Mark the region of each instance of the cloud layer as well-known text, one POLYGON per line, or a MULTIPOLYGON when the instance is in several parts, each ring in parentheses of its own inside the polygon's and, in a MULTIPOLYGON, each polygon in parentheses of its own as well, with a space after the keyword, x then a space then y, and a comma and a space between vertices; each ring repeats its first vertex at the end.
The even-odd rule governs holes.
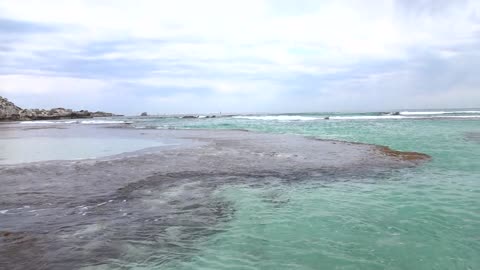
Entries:
POLYGON ((153 113, 234 112, 279 112, 361 110, 388 110, 408 108, 480 107, 480 77, 476 74, 480 64, 480 3, 476 1, 436 1, 430 0, 408 1, 302 1, 268 0, 223 1, 219 0, 186 1, 70 0, 25 1, 4 0, 0 4, 0 95, 5 95, 24 107, 44 107, 67 106, 77 108, 113 110, 120 113, 135 114, 145 110, 153 113))

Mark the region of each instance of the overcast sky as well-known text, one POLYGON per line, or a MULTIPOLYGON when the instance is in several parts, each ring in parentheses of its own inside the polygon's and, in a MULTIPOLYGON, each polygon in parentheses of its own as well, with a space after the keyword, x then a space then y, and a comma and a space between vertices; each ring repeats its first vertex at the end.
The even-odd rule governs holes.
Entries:
POLYGON ((266 112, 345 111, 378 111, 413 108, 480 107, 480 1, 444 0, 365 1, 275 0, 168 0, 1 0, 0 5, 0 94, 24 107, 70 107, 76 109, 102 110, 135 115, 146 110, 151 113, 266 112))

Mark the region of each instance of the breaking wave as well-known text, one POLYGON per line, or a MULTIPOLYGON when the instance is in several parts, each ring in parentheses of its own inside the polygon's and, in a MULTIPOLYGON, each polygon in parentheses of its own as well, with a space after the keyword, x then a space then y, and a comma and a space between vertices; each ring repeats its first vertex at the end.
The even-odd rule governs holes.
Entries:
POLYGON ((128 124, 132 123, 127 121, 111 120, 71 120, 65 121, 60 120, 56 121, 23 121, 19 124, 37 125, 61 124, 83 124, 87 125, 102 124, 128 124))
POLYGON ((274 116, 235 116, 231 118, 241 119, 256 120, 285 121, 309 121, 322 119, 324 118, 314 117, 304 116, 284 115, 278 115, 274 116))
POLYGON ((400 112, 400 115, 436 115, 455 114, 480 114, 480 111, 470 110, 472 111, 404 111, 400 112))
POLYGON ((431 119, 454 118, 480 118, 480 114, 478 115, 444 115, 439 113, 430 115, 424 114, 417 114, 410 113, 405 114, 401 113, 400 115, 358 115, 326 116, 328 115, 320 116, 312 116, 290 115, 250 116, 235 116, 232 118, 239 119, 253 120, 274 121, 308 121, 331 120, 391 120, 414 119, 431 119))

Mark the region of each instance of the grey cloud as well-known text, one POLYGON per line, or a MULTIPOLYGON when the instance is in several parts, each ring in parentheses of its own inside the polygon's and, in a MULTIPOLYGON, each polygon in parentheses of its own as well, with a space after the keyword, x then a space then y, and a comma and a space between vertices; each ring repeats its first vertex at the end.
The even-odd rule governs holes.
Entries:
POLYGON ((15 50, 13 44, 22 40, 22 38, 28 35, 40 33, 48 33, 53 32, 57 30, 54 26, 24 21, 0 18, 0 52, 9 52, 15 50))
MULTIPOLYGON (((157 50, 168 44, 201 44, 200 40, 186 39, 165 40, 143 39, 133 39, 131 40, 116 40, 101 42, 96 42, 71 50, 55 50, 31 52, 34 57, 26 57, 6 54, 4 64, 0 69, 0 73, 7 74, 14 70, 18 74, 28 74, 31 69, 71 76, 71 77, 105 79, 133 79, 151 76, 156 77, 166 76, 172 78, 176 77, 187 78, 215 78, 244 79, 248 80, 255 79, 274 79, 276 74, 257 74, 237 72, 236 67, 240 65, 258 64, 269 65, 274 65, 264 60, 243 58, 239 59, 191 59, 174 56, 163 59, 127 59, 123 58, 111 59, 105 58, 105 54, 116 53, 128 56, 130 49, 148 51, 148 47, 154 46, 157 50)), ((6 47, 5 49, 13 49, 6 47)))
MULTIPOLYGON (((0 74, 33 74, 39 71, 48 76, 59 76, 96 79, 113 84, 103 91, 97 105, 109 110, 121 112, 126 109, 121 106, 141 106, 151 98, 168 98, 183 94, 198 99, 198 108, 209 110, 206 99, 216 100, 217 93, 205 86, 157 86, 142 84, 141 79, 151 77, 182 81, 190 78, 208 81, 252 82, 264 80, 280 85, 286 89, 274 97, 271 104, 259 104, 258 110, 272 109, 279 110, 319 110, 319 104, 330 110, 353 109, 374 109, 399 107, 407 104, 418 95, 435 97, 456 88, 475 89, 480 83, 477 73, 480 68, 480 32, 466 38, 462 37, 448 45, 440 46, 447 38, 439 38, 437 42, 431 44, 418 42, 405 49, 406 59, 365 59, 342 66, 340 71, 333 73, 318 74, 269 68, 278 64, 256 57, 221 55, 215 59, 177 55, 167 56, 163 59, 131 59, 133 50, 147 53, 153 48, 158 51, 167 45, 185 44, 202 45, 204 41, 178 36, 171 39, 123 39, 95 42, 61 50, 36 51, 16 53, 13 43, 30 34, 47 33, 66 30, 67 26, 53 26, 0 18, 0 74), (257 72, 242 72, 250 67, 259 67, 257 72), (109 59, 106 54, 118 54, 119 58, 109 59), (289 107, 295 101, 299 107, 289 107)), ((401 24, 416 24, 418 19, 442 20, 453 12, 466 7, 468 1, 430 0, 397 0, 394 5, 401 24)), ((24 96, 25 103, 44 102, 43 106, 48 106, 49 98, 24 96)), ((307 5, 293 11, 287 10, 292 4, 285 3, 286 14, 301 14, 314 7, 307 5)), ((479 15, 466 10, 465 14, 473 22, 480 23, 479 15)), ((253 49, 261 43, 275 49, 276 42, 259 41, 251 45, 253 49)), ((322 64, 307 60, 299 64, 309 67, 322 66, 322 64)), ((224 94, 235 100, 240 95, 224 94)), ((253 102, 253 98, 247 97, 240 101, 253 102)), ((242 105, 229 110, 243 111, 242 105)), ((71 106, 81 104, 72 98, 71 106)), ((311 0, 310 5, 316 6, 315 2, 311 0)))
POLYGON ((0 34, 26 34, 31 33, 50 32, 55 31, 55 27, 48 25, 23 21, 0 18, 0 34))

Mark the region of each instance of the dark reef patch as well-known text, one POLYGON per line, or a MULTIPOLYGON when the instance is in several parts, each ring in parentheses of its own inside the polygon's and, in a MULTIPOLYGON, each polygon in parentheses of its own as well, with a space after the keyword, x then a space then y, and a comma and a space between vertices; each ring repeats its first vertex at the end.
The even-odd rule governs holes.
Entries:
POLYGON ((415 152, 411 152, 397 151, 385 146, 377 146, 379 151, 385 155, 392 158, 404 161, 419 162, 426 161, 431 159, 431 156, 427 155, 427 154, 415 152))
MULTIPOLYGON (((102 129, 116 136, 139 136, 151 138, 169 138, 187 142, 175 147, 155 148, 94 160, 68 161, 53 161, 24 164, 0 166, 0 210, 7 211, 0 214, 0 265, 6 269, 75 269, 87 266, 99 266, 117 261, 128 262, 168 261, 174 258, 189 257, 197 251, 194 244, 210 235, 224 230, 224 224, 235 217, 235 205, 216 192, 223 187, 240 185, 254 188, 269 185, 297 184, 303 181, 346 181, 364 177, 381 179, 386 175, 400 169, 418 165, 419 161, 428 160, 428 156, 420 153, 400 152, 379 146, 307 139, 299 136, 277 135, 238 131, 120 129, 102 129)), ((278 207, 288 203, 280 194, 273 193, 262 198, 278 207)), ((68 127, 68 130, 53 130, 50 132, 64 132, 78 127, 68 127)), ((93 134, 99 134, 95 126, 93 134)), ((89 135, 85 132, 76 134, 89 135)))

